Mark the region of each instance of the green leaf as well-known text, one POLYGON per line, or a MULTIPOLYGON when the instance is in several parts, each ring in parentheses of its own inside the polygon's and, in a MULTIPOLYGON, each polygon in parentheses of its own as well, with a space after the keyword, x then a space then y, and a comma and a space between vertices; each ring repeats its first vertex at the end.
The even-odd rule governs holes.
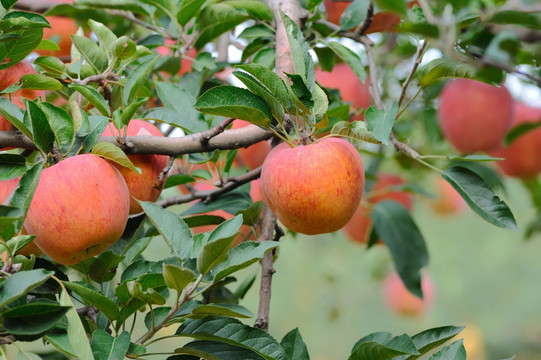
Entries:
POLYGON ((74 125, 72 120, 68 113, 63 109, 49 103, 43 102, 38 104, 38 105, 45 115, 52 130, 56 139, 59 148, 64 144, 71 144, 75 135, 74 130, 74 125))
POLYGON ((236 214, 240 211, 248 209, 251 205, 252 201, 249 194, 243 191, 232 191, 217 197, 210 203, 206 204, 202 201, 198 202, 181 214, 182 216, 188 215, 205 213, 216 210, 221 209, 231 214, 236 214))
POLYGON ((25 173, 27 169, 26 164, 26 157, 17 154, 5 153, 0 153, 0 181, 4 181, 13 179, 18 177, 25 173))
POLYGON ((365 115, 366 120, 372 133, 381 143, 385 144, 389 144, 389 137, 393 127, 398 111, 398 105, 396 101, 395 101, 387 113, 381 110, 371 106, 366 110, 365 115))
POLYGON ((252 26, 251 26, 244 29, 237 37, 238 38, 247 39, 245 40, 250 40, 258 38, 271 38, 273 37, 275 33, 273 30, 266 26, 261 24, 257 24, 252 26))
POLYGON ((68 87, 80 93, 86 99, 103 115, 109 117, 111 116, 110 108, 108 103, 101 94, 96 91, 96 90, 89 86, 78 84, 69 84, 68 87))
POLYGON ((30 28, 49 28, 51 27, 47 19, 40 14, 28 12, 18 11, 11 11, 3 17, 3 18, 0 22, 0 30, 6 33, 9 33, 30 28))
POLYGON ((115 270, 125 257, 116 254, 110 250, 108 250, 98 255, 90 266, 89 269, 91 279, 101 284, 101 283, 112 280, 115 274, 115 270))
POLYGON ((18 208, 12 207, 13 206, 0 205, 0 233, 7 227, 14 223, 18 220, 21 219, 24 214, 22 210, 18 208))
POLYGON ((130 334, 126 331, 123 332, 116 338, 105 331, 101 329, 96 329, 92 334, 91 345, 94 358, 100 360, 123 360, 127 354, 130 344, 130 334))
POLYGON ((2 7, 6 10, 10 10, 13 5, 19 0, 2 0, 1 3, 2 7))
POLYGON ((196 275, 191 270, 177 267, 178 266, 164 264, 163 274, 167 287, 175 290, 180 293, 185 287, 195 279, 196 275))
POLYGON ((116 0, 112 1, 108 0, 77 0, 77 6, 81 5, 85 7, 95 8, 100 9, 115 9, 120 10, 131 11, 136 13, 145 15, 149 15, 147 11, 142 6, 140 2, 136 0, 116 0))
POLYGON ((167 317, 171 310, 171 308, 167 306, 163 307, 157 307, 153 309, 153 313, 149 312, 146 314, 144 322, 146 327, 149 331, 154 328, 163 321, 164 321, 166 317, 167 317))
POLYGON ((172 254, 181 259, 184 259, 189 257, 192 244, 192 236, 188 227, 179 216, 169 211, 164 209, 158 205, 150 202, 139 202, 149 219, 159 232, 170 247, 172 254))
POLYGON ((515 220, 511 211, 508 207, 490 188, 480 176, 468 169, 460 166, 452 166, 443 172, 442 177, 453 186, 453 187, 477 214, 490 223, 496 226, 513 230, 518 230, 515 220))
POLYGON ((384 344, 388 342, 391 338, 392 334, 388 332, 375 332, 365 336, 357 341, 354 346, 353 345, 352 351, 354 350, 360 345, 367 342, 375 342, 380 344, 384 344))
POLYGON ((474 162, 482 162, 489 161, 502 160, 502 158, 497 158, 482 154, 474 154, 470 155, 461 156, 457 155, 449 155, 447 158, 451 160, 465 161, 474 162))
POLYGON ((116 35, 105 25, 96 21, 89 19, 88 24, 93 32, 97 37, 102 46, 106 53, 110 54, 110 52, 113 47, 114 42, 118 39, 116 35))
POLYGON ((188 183, 196 181, 195 180, 195 178, 189 175, 185 174, 176 174, 174 175, 168 176, 168 177, 164 186, 164 189, 188 183))
POLYGON ((280 344, 285 351, 288 355, 291 360, 310 360, 307 348, 297 327, 285 335, 280 344))
MULTIPOLYGON (((458 327, 454 326, 444 326, 446 327, 441 327, 429 329, 421 332, 411 337, 416 347, 421 354, 424 354, 432 350, 446 342, 452 338, 465 328, 462 326, 458 327)), ((404 356, 395 360, 414 360, 420 357, 422 355, 413 355, 408 357, 404 356)))
POLYGON ((255 0, 229 0, 224 3, 235 8, 246 11, 252 17, 263 20, 268 21, 273 21, 273 15, 272 11, 263 1, 255 0))
POLYGON ((95 155, 99 156, 112 161, 124 167, 126 167, 140 174, 142 173, 140 169, 134 166, 134 165, 125 153, 117 146, 111 143, 107 142, 100 142, 95 144, 93 148, 91 153, 95 155))
POLYGON ((15 230, 19 234, 22 229, 24 220, 30 206, 33 195, 38 185, 41 172, 43 168, 44 162, 35 163, 28 171, 26 171, 19 181, 18 186, 13 195, 9 205, 19 208, 23 211, 22 219, 16 223, 15 230))
POLYGON ((71 307, 71 309, 66 313, 67 323, 67 331, 69 342, 77 358, 81 360, 94 360, 93 354, 88 341, 84 327, 74 305, 64 287, 62 292, 60 295, 60 305, 71 307))
POLYGON ((38 270, 23 271, 13 274, 5 279, 0 290, 0 309, 14 300, 42 284, 50 278, 55 273, 41 269, 36 269, 38 270))
MULTIPOLYGON (((244 348, 220 342, 202 340, 204 341, 194 341, 187 344, 182 348, 176 349, 175 352, 179 354, 192 355, 197 357, 202 356, 208 360, 262 360, 263 358, 254 352, 244 348)), ((188 359, 183 355, 174 355, 166 359, 169 360, 181 360, 188 359)))
POLYGON ((523 123, 512 128, 507 134, 505 138, 505 144, 508 146, 514 142, 515 140, 528 132, 533 130, 541 126, 541 121, 537 121, 539 122, 531 122, 523 123))
POLYGON ((88 63, 97 73, 101 73, 105 71, 108 65, 107 55, 104 49, 92 40, 83 36, 77 35, 71 35, 72 43, 77 49, 88 63))
POLYGON ((225 2, 219 3, 209 4, 202 9, 199 16, 200 32, 194 43, 194 46, 198 51, 202 49, 204 45, 211 41, 220 35, 232 29, 250 18, 241 12, 230 6, 225 2))
POLYGON ((214 282, 221 280, 237 271, 241 270, 262 259, 267 252, 279 246, 279 242, 269 241, 262 242, 248 241, 244 241, 229 251, 228 258, 223 262, 217 265, 213 270, 214 276, 214 282))
POLYGON ((186 336, 202 340, 217 341, 245 348, 255 352, 266 360, 289 360, 288 356, 277 341, 266 332, 262 330, 248 326, 235 319, 224 317, 209 316, 202 319, 188 320, 177 330, 176 334, 180 336, 186 336))
POLYGON ((316 84, 312 93, 312 98, 314 102, 314 105, 311 111, 316 121, 317 122, 323 119, 328 109, 329 102, 327 96, 323 90, 320 86, 316 84))
POLYGON ((384 345, 372 341, 361 344, 355 348, 347 360, 365 360, 369 359, 388 360, 394 358, 399 355, 407 354, 406 352, 388 347, 384 345))
POLYGON ((224 303, 211 303, 209 304, 203 304, 193 309, 191 313, 190 318, 201 318, 207 316, 223 316, 241 318, 250 318, 254 316, 249 310, 242 306, 232 304, 224 303))
POLYGON ((138 65, 128 77, 125 84, 123 92, 123 100, 125 105, 127 106, 132 103, 136 96, 138 91, 147 79, 151 73, 160 56, 153 56, 142 62, 138 65))
POLYGON ((354 27, 360 24, 365 20, 367 13, 369 2, 362 0, 353 0, 349 6, 344 11, 340 18, 340 28, 346 30, 354 27))
POLYGON ((539 12, 530 12, 510 10, 506 10, 493 13, 491 17, 488 19, 488 23, 501 24, 507 25, 509 24, 513 24, 522 26, 527 27, 532 29, 541 30, 541 17, 539 12))
POLYGON ((463 338, 445 347, 430 357, 429 360, 466 360, 466 351, 463 344, 463 338))
POLYGON ((406 1, 402 0, 375 0, 375 5, 379 8, 383 10, 387 10, 396 13, 404 15, 406 14, 406 1))
POLYGON ((259 220, 264 207, 264 203, 261 201, 257 201, 251 205, 248 209, 239 211, 238 214, 241 214, 243 217, 243 224, 246 225, 251 226, 255 226, 259 220))
POLYGON ((144 104, 148 102, 149 98, 145 97, 133 102, 125 108, 123 112, 122 111, 121 120, 122 124, 127 125, 128 125, 129 121, 133 118, 138 109, 144 104))
POLYGON ((419 80, 419 84, 421 87, 425 87, 438 80, 445 78, 466 78, 471 79, 475 78, 477 69, 470 65, 460 61, 448 58, 439 58, 431 61, 419 69, 417 75, 419 80))
POLYGON ((268 128, 270 125, 270 120, 272 116, 270 109, 266 102, 261 98, 253 94, 248 90, 232 86, 216 86, 207 91, 199 97, 194 106, 196 109, 204 113, 235 118, 245 120, 257 125, 268 128))
POLYGON ((29 138, 33 140, 33 135, 31 130, 25 125, 24 120, 24 111, 16 105, 4 97, 0 97, 0 114, 5 117, 8 121, 29 138))
POLYGON ((19 62, 27 57, 39 44, 43 36, 43 28, 32 28, 30 29, 26 29, 11 33, 12 37, 5 38, 4 41, 0 42, 0 69, 5 69, 19 62))
POLYGON ((46 154, 52 151, 55 139, 55 135, 47 119, 46 115, 37 104, 31 101, 27 101, 27 110, 25 114, 25 123, 32 125, 33 141, 36 146, 42 153, 46 154))
POLYGON ((119 60, 126 60, 132 58, 137 52, 136 43, 132 40, 126 36, 122 36, 113 43, 112 47, 113 51, 113 55, 119 60))
POLYGON ((20 88, 23 89, 48 90, 58 90, 62 89, 62 84, 57 80, 48 76, 39 74, 24 74, 20 79, 21 84, 20 88))
POLYGON ((53 328, 57 322, 61 320, 70 308, 54 302, 41 302, 38 300, 33 302, 13 307, 2 313, 3 323, 5 330, 19 340, 28 341, 39 339, 53 328))
POLYGON ((68 289, 80 296, 82 300, 86 302, 87 305, 93 305, 105 315, 108 319, 112 321, 116 320, 120 317, 120 313, 117 306, 114 301, 107 297, 93 290, 86 286, 82 283, 64 281, 64 286, 68 289))
POLYGON ((256 64, 246 64, 244 65, 237 65, 236 67, 248 73, 258 80, 262 84, 263 84, 269 92, 275 96, 285 109, 289 109, 291 105, 291 101, 289 95, 287 87, 282 79, 273 71, 262 65, 256 64))
POLYGON ((428 252, 423 237, 408 210, 398 203, 394 201, 387 200, 377 203, 374 207, 370 215, 378 234, 390 250, 394 262, 398 273, 404 284, 409 291, 422 299, 421 278, 420 269, 428 264, 428 252))
POLYGON ((205 0, 182 0, 180 7, 180 9, 177 14, 177 20, 179 24, 183 26, 198 12, 201 7, 205 2, 205 0))
MULTIPOLYGON (((179 112, 165 108, 155 108, 145 112, 142 118, 146 120, 152 120, 178 127, 189 133, 196 133, 208 130, 208 126, 205 122, 198 120, 199 113, 194 109, 192 104, 185 111, 179 112)), ((186 100, 178 100, 178 102, 182 102, 186 100)), ((189 98, 193 98, 191 94, 189 98)))

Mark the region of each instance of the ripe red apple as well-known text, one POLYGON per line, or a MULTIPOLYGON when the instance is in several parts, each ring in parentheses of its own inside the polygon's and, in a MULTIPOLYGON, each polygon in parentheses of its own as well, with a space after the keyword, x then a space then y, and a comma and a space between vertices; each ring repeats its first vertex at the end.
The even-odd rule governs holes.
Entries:
POLYGON ((466 204, 462 197, 458 193, 449 183, 442 178, 438 177, 435 182, 437 197, 437 199, 431 201, 431 206, 433 210, 437 213, 442 215, 449 214, 458 213, 466 208, 466 204))
POLYGON ((309 235, 327 233, 336 231, 343 227, 353 215, 359 204, 364 187, 364 171, 362 161, 358 152, 350 143, 342 138, 325 138, 308 145, 302 145, 292 148, 288 143, 282 143, 271 150, 264 162, 261 174, 261 191, 265 201, 280 221, 290 230, 309 235))
MULTIPOLYGON (((406 209, 411 210, 412 206, 413 198, 411 193, 403 191, 393 191, 388 188, 406 183, 401 177, 391 174, 379 174, 372 188, 366 197, 367 201, 373 206, 379 202, 386 200, 393 200, 398 202, 403 205, 406 209)), ((368 238, 372 222, 370 218, 370 211, 366 206, 361 203, 350 221, 345 225, 344 230, 350 240, 361 243, 366 243, 368 238)))
POLYGON ((29 234, 36 235, 34 242, 46 254, 57 262, 68 265, 76 264, 83 259, 99 254, 120 238, 127 223, 130 201, 128 188, 120 173, 108 162, 97 156, 90 154, 83 154, 68 158, 55 165, 43 170, 24 224, 29 234))
MULTIPOLYGON (((31 63, 26 60, 23 60, 18 63, 8 68, 0 70, 0 91, 1 91, 14 84, 20 81, 21 77, 26 74, 37 74, 31 63)), ((18 97, 22 97, 28 99, 33 100, 41 96, 43 99, 45 96, 43 90, 22 89, 12 94, 12 100, 15 102, 17 98, 18 100, 20 103, 16 104, 21 106, 22 102, 18 97)))
MULTIPOLYGON (((503 172, 509 176, 521 178, 535 178, 541 171, 541 126, 530 131, 519 137, 508 146, 503 145, 497 150, 490 153, 491 156, 505 158, 505 160, 495 162, 503 172)), ((531 107, 521 103, 516 102, 513 123, 513 127, 526 123, 533 123, 541 121, 541 108, 531 107)))
POLYGON ((315 74, 317 80, 323 87, 338 89, 343 100, 351 103, 353 107, 358 108, 367 109, 371 103, 371 98, 368 83, 368 81, 363 84, 346 63, 337 63, 331 72, 327 72, 320 69, 316 69, 315 74))
MULTIPOLYGON (((141 169, 142 173, 140 174, 135 171, 115 163, 112 164, 120 171, 128 186, 130 194, 130 214, 137 214, 143 211, 137 200, 154 202, 158 199, 164 187, 158 187, 158 179, 160 174, 164 169, 168 163, 169 157, 165 155, 143 154, 145 155, 129 155, 128 157, 133 163, 137 167, 141 169)), ((163 137, 163 135, 155 125, 143 120, 134 119, 129 122, 127 132, 127 136, 156 136, 163 137)), ((102 136, 114 136, 111 130, 108 126, 102 136)))
MULTIPOLYGON (((247 167, 252 170, 262 165, 266 157, 270 150, 270 145, 268 141, 263 141, 247 147, 248 148, 239 148, 237 151, 237 157, 243 165, 247 167)), ((252 124, 246 121, 237 119, 233 122, 232 129, 237 129, 248 126, 253 127, 257 126, 252 124)))
POLYGON ((40 55, 46 56, 69 57, 71 54, 71 48, 72 42, 70 36, 76 34, 78 27, 74 19, 60 16, 47 16, 46 18, 49 22, 52 28, 44 28, 44 33, 43 38, 56 42, 60 49, 58 50, 34 50, 40 55))
POLYGON ((391 310, 401 315, 405 315, 412 316, 420 314, 426 311, 429 306, 433 303, 435 290, 432 279, 426 274, 422 274, 421 285, 423 293, 423 299, 420 298, 414 295, 409 292, 396 272, 392 272, 383 280, 383 292, 385 301, 391 310))
POLYGON ((438 116, 440 125, 445 138, 461 153, 473 153, 493 150, 499 146, 512 123, 514 102, 509 92, 503 85, 498 87, 474 80, 468 79, 455 79, 446 84, 440 96, 440 102, 438 110, 438 116))

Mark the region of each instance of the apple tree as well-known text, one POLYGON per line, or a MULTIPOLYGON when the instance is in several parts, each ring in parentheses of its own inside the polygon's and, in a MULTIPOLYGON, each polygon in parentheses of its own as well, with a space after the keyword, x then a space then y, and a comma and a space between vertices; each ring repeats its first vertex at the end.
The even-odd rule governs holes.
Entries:
MULTIPOLYGON (((422 232, 410 210, 412 197, 432 197, 420 180, 435 175, 481 219, 503 229, 518 230, 512 211, 498 195, 503 189, 502 175, 520 178, 538 212, 524 231, 527 238, 541 230, 541 185, 537 177, 541 170, 541 110, 516 103, 503 85, 508 75, 529 86, 540 87, 541 19, 539 5, 529 1, 476 0, 462 1, 203 0, 1 0, 0 39, 0 204, 0 352, 5 358, 84 359, 162 358, 167 359, 309 359, 309 352, 297 328, 286 334, 269 333, 272 276, 290 276, 273 267, 281 242, 300 233, 311 235, 342 230, 367 247, 383 246, 389 251, 397 274, 394 280, 415 303, 409 308, 403 299, 395 306, 414 313, 430 296, 422 274, 430 259, 422 232), (259 290, 259 306, 255 315, 242 303, 246 293, 259 290), (51 345, 38 354, 25 350, 24 342, 39 340, 51 345), (151 244, 159 243, 168 256, 152 260, 151 244), (240 270, 258 266, 260 276, 239 277, 240 270), (157 348, 161 340, 179 338, 176 348, 157 348), (392 165, 412 181, 384 172, 392 165)), ((348 359, 467 359, 460 335, 463 326, 443 324, 408 336, 379 332, 360 334, 348 359)))

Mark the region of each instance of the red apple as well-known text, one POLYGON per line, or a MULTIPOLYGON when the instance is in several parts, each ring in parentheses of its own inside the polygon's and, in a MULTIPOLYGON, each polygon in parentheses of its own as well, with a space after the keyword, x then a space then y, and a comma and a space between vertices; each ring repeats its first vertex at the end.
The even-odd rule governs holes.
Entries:
MULTIPOLYGON (((541 171, 541 126, 535 129, 527 132, 516 139, 509 146, 501 145, 500 149, 490 153, 491 156, 505 158, 505 160, 495 162, 502 171, 509 176, 521 178, 535 178, 541 171)), ((541 108, 532 107, 516 102, 513 122, 513 126, 517 126, 526 123, 533 123, 541 121, 541 108)))
POLYGON ((46 254, 57 262, 68 265, 76 264, 83 259, 97 255, 119 239, 123 232, 127 222, 130 204, 128 187, 119 172, 108 162, 97 156, 90 154, 83 154, 68 158, 55 165, 43 170, 24 224, 29 234, 36 235, 34 242, 46 254))
MULTIPOLYGON (((0 70, 0 91, 1 91, 14 84, 20 81, 21 77, 26 74, 37 74, 31 63, 26 60, 23 60, 18 63, 8 68, 0 70)), ((45 94, 43 90, 22 89, 12 94, 12 101, 20 101, 16 104, 21 106, 22 101, 17 98, 22 97, 28 99, 33 100, 39 97, 45 98, 45 94)))
MULTIPOLYGON (((411 210, 412 206, 413 198, 411 193, 403 191, 395 191, 388 189, 391 187, 405 184, 403 179, 398 176, 390 174, 379 174, 377 180, 370 191, 366 196, 367 201, 373 206, 379 202, 386 200, 393 200, 398 202, 403 205, 406 209, 411 210)), ((350 221, 345 225, 344 230, 351 241, 362 243, 366 243, 369 235, 369 231, 372 224, 370 217, 370 211, 365 205, 361 203, 350 221)))
MULTIPOLYGON (((266 157, 270 150, 270 145, 268 141, 263 141, 247 147, 248 148, 239 148, 237 151, 237 157, 243 165, 247 167, 252 170, 262 165, 266 157)), ((233 122, 232 129, 236 129, 248 126, 251 127, 258 127, 246 121, 237 119, 233 122)))
POLYGON ((327 72, 320 69, 316 69, 315 76, 320 85, 324 87, 338 89, 343 100, 351 103, 353 107, 358 108, 367 109, 371 103, 371 99, 368 82, 364 83, 363 84, 346 63, 337 63, 331 72, 327 72))
MULTIPOLYGON (((169 157, 165 155, 143 154, 145 155, 129 155, 128 157, 133 163, 137 167, 141 169, 142 173, 140 174, 135 171, 117 164, 113 164, 120 172, 124 178, 128 186, 131 198, 130 207, 130 214, 137 214, 143 211, 137 200, 154 202, 158 199, 163 188, 158 186, 158 179, 160 174, 164 169, 168 163, 169 157)), ((127 132, 127 136, 156 136, 163 137, 163 135, 156 126, 146 121, 134 119, 129 122, 127 132)), ((104 136, 114 136, 109 126, 102 135, 104 136)))
POLYGON ((498 87, 474 80, 468 79, 455 79, 446 84, 440 96, 440 102, 438 110, 438 116, 440 125, 445 138, 461 153, 473 153, 493 150, 498 147, 512 123, 514 102, 509 92, 503 85, 498 87))
POLYGON ((358 152, 350 143, 342 139, 330 137, 322 139, 311 144, 292 147, 288 143, 283 143, 275 147, 266 158, 262 168, 261 177, 261 189, 264 200, 282 223, 290 230, 309 235, 327 233, 336 231, 343 227, 353 215, 359 204, 364 187, 364 171, 362 161, 358 152))
POLYGON ((40 55, 44 55, 62 57, 69 57, 71 54, 71 48, 72 42, 70 36, 76 34, 78 27, 74 19, 60 16, 47 16, 46 18, 49 22, 52 28, 45 28, 43 38, 56 42, 60 49, 58 50, 34 50, 40 55))
POLYGON ((420 314, 426 311, 429 306, 433 303, 434 297, 434 285, 432 280, 428 275, 424 274, 422 275, 421 286, 423 293, 423 299, 420 298, 414 295, 409 292, 396 272, 392 272, 383 280, 383 291, 385 301, 391 310, 399 314, 404 315, 412 316, 420 314))
POLYGON ((431 201, 431 206, 434 211, 439 214, 450 214, 460 212, 466 208, 466 204, 462 197, 456 191, 449 183, 439 176, 436 180, 436 191, 438 198, 435 200, 431 201))

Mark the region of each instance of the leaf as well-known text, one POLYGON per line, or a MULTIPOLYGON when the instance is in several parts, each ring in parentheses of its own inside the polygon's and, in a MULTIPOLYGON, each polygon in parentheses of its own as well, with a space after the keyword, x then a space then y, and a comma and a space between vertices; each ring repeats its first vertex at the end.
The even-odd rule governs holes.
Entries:
POLYGON ((153 309, 153 313, 149 312, 146 314, 145 319, 145 325, 146 327, 149 331, 165 320, 165 319, 171 311, 171 308, 167 306, 163 307, 157 307, 153 309))
POLYGON ((163 274, 167 287, 175 290, 180 293, 185 287, 195 279, 196 275, 191 270, 177 267, 178 266, 164 264, 163 270, 163 274))
POLYGON ((323 90, 320 86, 316 84, 312 93, 312 98, 314 102, 314 105, 311 111, 316 121, 317 122, 323 119, 328 109, 329 102, 327 96, 323 90))
POLYGON ((13 179, 18 177, 25 173, 27 169, 26 164, 26 157, 17 154, 5 153, 0 153, 0 181, 4 181, 13 179))
POLYGON ((48 76, 40 74, 24 74, 20 79, 21 84, 20 88, 23 89, 48 90, 58 90, 62 89, 62 84, 57 80, 48 76))
POLYGON ((131 11, 136 13, 145 15, 149 15, 147 11, 141 6, 140 2, 133 0, 116 0, 112 1, 108 0, 77 0, 77 5, 81 5, 85 7, 95 8, 100 9, 115 9, 120 10, 131 11))
POLYGON ((60 304, 64 306, 68 306, 72 308, 66 313, 67 323, 67 331, 69 342, 77 358, 81 360, 95 360, 87 338, 85 330, 74 305, 69 296, 64 286, 60 296, 60 304))
POLYGON ((187 174, 177 174, 169 176, 168 175, 166 182, 164 186, 164 189, 192 182, 196 181, 195 180, 195 178, 187 174))
POLYGON ((527 133, 528 132, 533 130, 541 126, 541 121, 537 121, 539 122, 530 122, 521 124, 514 127, 508 132, 505 138, 505 143, 508 147, 511 144, 520 137, 527 133))
POLYGON ((180 7, 180 9, 177 14, 177 20, 180 25, 184 26, 198 11, 205 2, 205 0, 182 0, 180 7))
POLYGON ((513 230, 518 230, 515 220, 511 211, 505 203, 495 194, 481 177, 467 168, 460 166, 452 166, 443 172, 442 177, 453 186, 453 187, 477 214, 490 223, 499 227, 506 228, 513 230))
POLYGON ((463 338, 445 347, 441 350, 431 356, 428 360, 466 360, 466 351, 463 344, 463 338))
POLYGON ((285 335, 280 344, 285 351, 288 355, 291 360, 310 360, 307 348, 297 327, 285 335))
POLYGON ((102 283, 111 280, 114 276, 116 272, 114 271, 121 262, 123 261, 124 257, 116 254, 109 250, 100 254, 95 258, 93 263, 89 266, 89 274, 91 279, 101 284, 102 283))
POLYGON ((273 15, 272 11, 263 1, 253 0, 229 0, 224 3, 230 6, 234 7, 234 8, 243 10, 247 12, 252 17, 263 20, 268 21, 273 21, 273 15))
POLYGON ((31 130, 25 125, 24 120, 24 111, 16 105, 4 97, 0 97, 0 114, 5 117, 8 121, 29 138, 33 140, 33 135, 31 130))
POLYGON ((108 63, 107 56, 105 50, 102 48, 92 40, 83 36, 77 35, 71 35, 72 42, 73 44, 92 68, 94 69, 96 73, 101 73, 105 71, 107 67, 108 63))
MULTIPOLYGON (((220 342, 202 340, 204 341, 194 341, 187 344, 182 348, 176 349, 175 352, 182 354, 189 354, 197 356, 200 355, 204 357, 204 359, 211 360, 219 359, 220 360, 262 360, 263 358, 254 352, 244 348, 220 342)), ((167 360, 176 360, 187 359, 182 355, 176 355, 168 358, 167 360)))
POLYGON ((502 160, 502 158, 497 158, 482 154, 474 154, 470 155, 461 156, 457 155, 451 155, 447 157, 448 159, 453 160, 463 161, 480 162, 489 161, 502 160))
POLYGON ((493 13, 492 16, 488 19, 488 23, 501 24, 507 25, 508 24, 514 24, 530 28, 532 29, 541 30, 541 17, 538 12, 530 12, 510 10, 505 10, 493 13))
POLYGON ((3 323, 5 330, 19 340, 26 341, 32 341, 40 338, 52 329, 57 322, 61 320, 70 308, 54 302, 41 302, 37 299, 36 301, 11 308, 2 313, 3 323))
POLYGON ((94 358, 100 360, 123 360, 127 354, 130 344, 130 334, 126 331, 123 332, 116 338, 105 331, 101 329, 96 329, 92 334, 91 345, 94 358))
POLYGON ((253 351, 267 360, 288 360, 288 357, 277 341, 266 332, 262 330, 248 326, 235 319, 223 317, 211 316, 202 319, 188 320, 177 330, 176 334, 180 336, 186 336, 202 340, 219 341, 230 345, 242 347, 253 351))
POLYGON ((107 142, 100 142, 95 144, 93 148, 91 153, 98 156, 108 159, 124 167, 126 167, 140 174, 142 173, 141 169, 137 168, 123 151, 117 146, 111 143, 107 142))
POLYGON ((279 246, 279 242, 269 241, 263 242, 245 241, 232 248, 229 252, 227 260, 217 265, 214 269, 214 281, 216 282, 238 271, 247 267, 263 258, 267 252, 279 246))
POLYGON ((0 309, 14 300, 42 284, 52 276, 55 272, 46 271, 42 269, 36 269, 38 270, 23 271, 13 274, 5 279, 0 290, 0 309))
POLYGON ((194 46, 198 51, 202 49, 204 45, 211 41, 220 35, 232 29, 236 26, 249 19, 249 17, 225 3, 216 3, 205 6, 201 11, 199 17, 200 31, 194 43, 194 46))
POLYGON ((19 181, 18 186, 13 194, 10 205, 20 209, 24 212, 21 220, 16 223, 15 230, 19 234, 22 229, 24 220, 30 206, 33 195, 38 185, 41 172, 43 168, 44 162, 35 163, 28 171, 26 171, 19 181))
POLYGON ((394 201, 387 200, 377 203, 374 207, 370 215, 378 234, 390 250, 394 262, 398 273, 404 284, 409 291, 417 296, 422 298, 421 279, 420 269, 428 264, 428 252, 423 237, 414 221, 411 217, 409 211, 400 204, 394 201))
POLYGON ((476 69, 470 65, 460 61, 448 58, 439 58, 431 61, 419 69, 417 75, 419 80, 419 84, 421 87, 425 87, 438 80, 445 78, 463 78, 474 79, 476 74, 476 69))
POLYGON ((405 15, 406 13, 406 2, 402 0, 375 0, 375 5, 379 8, 383 10, 387 10, 395 13, 405 15))
POLYGON ((25 113, 25 118, 24 122, 27 124, 31 124, 33 134, 32 138, 36 146, 42 153, 47 154, 52 151, 55 139, 54 133, 49 123, 45 114, 37 104, 31 101, 27 101, 27 110, 25 113))
POLYGON ((190 318, 199 318, 212 315, 217 316, 223 316, 241 318, 250 318, 254 316, 249 310, 242 306, 238 305, 223 303, 211 303, 209 304, 203 304, 193 309, 191 313, 190 318))
POLYGON ((340 18, 340 29, 346 30, 354 27, 360 24, 365 20, 367 13, 369 2, 362 0, 353 0, 349 6, 345 10, 342 14, 340 18))
POLYGON ((105 25, 99 22, 89 19, 88 24, 90 28, 97 37, 102 46, 106 53, 110 54, 111 49, 113 49, 113 43, 118 39, 116 35, 105 25))
POLYGON ((92 87, 79 84, 69 84, 68 87, 80 93, 87 100, 103 115, 109 117, 111 116, 110 108, 109 105, 102 95, 100 94, 94 89, 92 87))
MULTIPOLYGON (((428 329, 417 334, 412 337, 413 342, 421 354, 424 354, 432 350, 446 342, 457 334, 465 328, 462 326, 458 327, 454 326, 445 326, 436 328, 428 329)), ((420 355, 413 355, 408 357, 404 356, 395 360, 414 360, 420 357, 420 355)))
POLYGON ((391 338, 392 337, 391 333, 387 332, 376 332, 365 336, 357 341, 354 346, 353 345, 352 352, 356 348, 363 343, 370 342, 375 342, 380 344, 384 344, 388 342, 391 338))
POLYGON ((30 29, 25 29, 11 33, 12 37, 5 38, 4 41, 0 42, 0 69, 5 69, 19 62, 27 57, 39 44, 43 36, 43 28, 32 28, 30 29))
POLYGON ((75 135, 74 130, 74 126, 73 122, 71 118, 65 110, 47 102, 43 102, 38 105, 45 115, 50 126, 54 134, 56 140, 59 147, 64 144, 71 144, 75 135))
POLYGON ((261 98, 253 94, 248 90, 232 86, 216 86, 207 91, 198 98, 194 106, 198 110, 205 113, 245 120, 257 125, 268 128, 270 125, 270 120, 272 116, 270 109, 266 102, 261 98))
POLYGON ((381 110, 371 106, 366 110, 365 115, 366 120, 372 133, 381 143, 385 144, 389 144, 389 137, 393 127, 398 111, 398 105, 396 101, 395 101, 387 113, 381 110))
POLYGON ((394 349, 378 343, 372 341, 370 342, 366 342, 361 344, 355 348, 347 360, 364 360, 371 359, 386 360, 391 359, 399 355, 407 354, 406 352, 394 349))
POLYGON ((173 110, 166 108, 155 108, 148 111, 143 115, 143 119, 148 120, 152 120, 178 127, 189 133, 195 133, 204 131, 208 129, 208 127, 206 123, 198 119, 199 113, 190 105, 190 109, 179 113, 173 110))
POLYGON ((158 205, 150 202, 139 202, 149 219, 159 232, 170 247, 172 254, 181 259, 184 259, 189 257, 192 244, 192 236, 188 227, 179 216, 169 211, 164 209, 158 205))
POLYGON ((248 209, 251 206, 252 202, 250 195, 243 191, 232 191, 217 197, 210 203, 206 204, 202 201, 198 202, 181 214, 182 216, 188 215, 205 213, 216 210, 221 209, 231 214, 236 214, 240 211, 248 209))
POLYGON ((120 118, 122 124, 127 125, 128 125, 130 121, 133 117, 139 108, 144 104, 148 102, 149 98, 147 97, 145 98, 141 98, 136 101, 133 102, 124 109, 120 118))
POLYGON ((64 286, 68 289, 80 296, 82 300, 86 302, 87 305, 93 305, 105 315, 108 319, 112 321, 116 320, 120 317, 120 313, 117 306, 114 301, 98 292, 93 290, 81 283, 77 282, 72 282, 64 281, 64 286))
POLYGON ((140 88, 148 78, 152 71, 160 56, 153 56, 142 62, 138 65, 128 77, 125 84, 123 92, 123 100, 125 105, 127 106, 132 103, 138 92, 140 88))

